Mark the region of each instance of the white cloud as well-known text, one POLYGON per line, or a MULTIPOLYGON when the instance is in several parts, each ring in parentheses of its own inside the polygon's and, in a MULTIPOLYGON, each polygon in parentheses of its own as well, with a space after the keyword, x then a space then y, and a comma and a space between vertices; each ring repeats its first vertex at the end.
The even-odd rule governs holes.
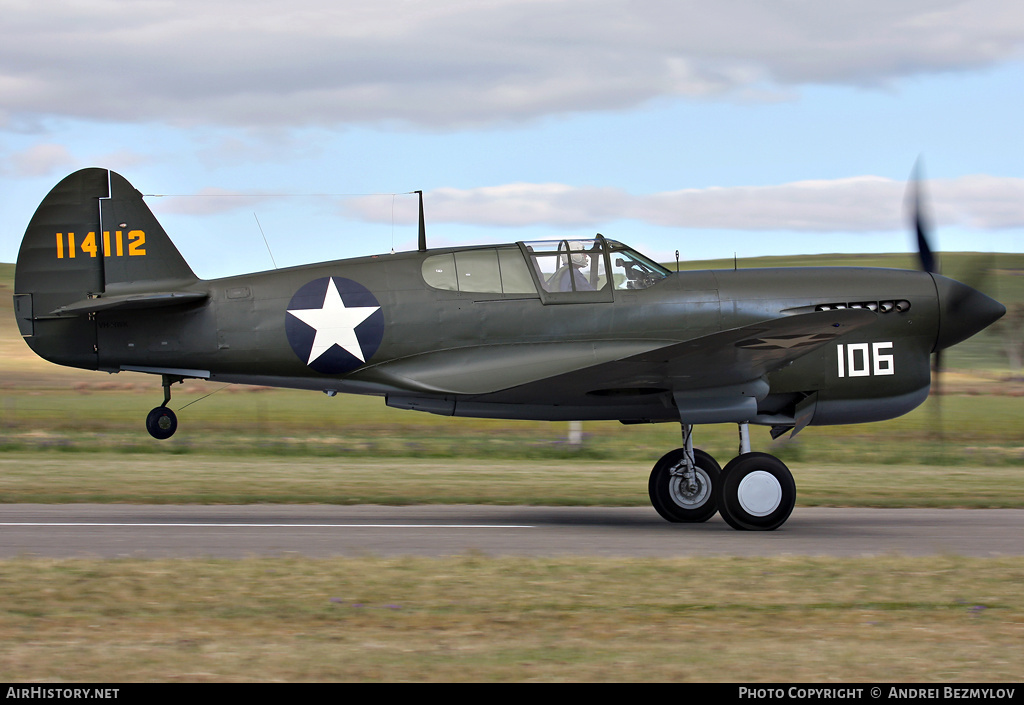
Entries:
POLYGON ((9 158, 10 166, 4 170, 12 172, 16 177, 43 177, 62 171, 76 163, 75 159, 64 145, 49 143, 35 145, 22 151, 15 153, 9 158))
MULTIPOLYGON (((908 215, 904 208, 906 183, 870 175, 829 181, 806 181, 770 186, 693 189, 636 196, 617 188, 573 187, 561 184, 514 184, 463 190, 443 188, 425 194, 427 222, 488 226, 601 227, 616 220, 629 219, 667 227, 710 230, 719 229, 755 231, 781 230, 809 232, 881 232, 907 229, 908 215)), ((936 226, 961 224, 977 229, 1024 228, 1024 179, 978 175, 928 181, 926 199, 936 226)), ((380 199, 356 198, 346 202, 348 213, 372 222, 415 222, 415 202, 410 200, 401 204, 395 212, 381 207, 380 199)))
POLYGON ((115 171, 126 172, 131 169, 147 164, 153 161, 153 157, 128 149, 121 149, 97 156, 92 161, 93 164, 102 165, 115 171))
POLYGON ((596 109, 627 109, 659 97, 790 93, 793 87, 809 84, 880 85, 922 73, 970 70, 1020 58, 1024 40, 1024 6, 1016 0, 794 0, 772 3, 755 0, 723 0, 712 3, 695 0, 435 0, 431 2, 304 0, 156 1, 80 0, 56 9, 47 3, 4 2, 4 41, 0 47, 0 122, 27 122, 42 114, 104 120, 257 126, 355 123, 410 124, 443 129, 596 109))

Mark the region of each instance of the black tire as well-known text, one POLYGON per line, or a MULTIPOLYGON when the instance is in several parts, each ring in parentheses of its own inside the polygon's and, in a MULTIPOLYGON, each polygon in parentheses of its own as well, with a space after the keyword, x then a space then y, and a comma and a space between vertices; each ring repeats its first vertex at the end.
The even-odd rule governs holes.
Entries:
POLYGON ((716 501, 722 517, 735 529, 767 531, 774 530, 783 525, 790 515, 795 505, 796 487, 792 474, 784 463, 773 456, 763 453, 746 453, 735 458, 726 465, 716 489, 716 501))
POLYGON ((146 420, 146 427, 151 436, 157 439, 162 440, 169 438, 175 433, 177 426, 177 421, 176 416, 172 410, 164 406, 152 409, 149 413, 146 420))
POLYGON ((707 521, 717 512, 717 505, 715 500, 721 469, 713 457, 701 450, 694 450, 697 488, 697 492, 687 493, 682 486, 682 478, 671 474, 672 469, 685 459, 685 449, 680 448, 669 452, 656 463, 649 477, 649 494, 653 507, 667 521, 679 523, 695 523, 707 521))

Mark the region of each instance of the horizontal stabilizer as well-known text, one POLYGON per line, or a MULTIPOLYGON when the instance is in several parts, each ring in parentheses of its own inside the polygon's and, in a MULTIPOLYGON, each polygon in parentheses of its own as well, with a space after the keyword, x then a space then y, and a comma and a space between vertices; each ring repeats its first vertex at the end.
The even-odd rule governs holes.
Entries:
POLYGON ((84 299, 58 308, 48 314, 52 316, 79 315, 117 309, 123 310, 132 309, 143 309, 176 306, 201 302, 208 298, 208 292, 153 292, 149 293, 128 294, 112 296, 101 296, 84 299))

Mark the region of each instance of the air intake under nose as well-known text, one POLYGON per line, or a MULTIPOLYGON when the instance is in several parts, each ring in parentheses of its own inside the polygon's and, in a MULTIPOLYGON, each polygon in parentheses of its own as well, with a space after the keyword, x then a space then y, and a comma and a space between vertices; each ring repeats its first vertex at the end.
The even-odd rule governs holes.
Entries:
POLYGON ((993 323, 1005 314, 1006 310, 1005 306, 979 291, 962 283, 937 274, 933 274, 938 296, 940 322, 938 334, 934 350, 942 350, 965 340, 993 323))

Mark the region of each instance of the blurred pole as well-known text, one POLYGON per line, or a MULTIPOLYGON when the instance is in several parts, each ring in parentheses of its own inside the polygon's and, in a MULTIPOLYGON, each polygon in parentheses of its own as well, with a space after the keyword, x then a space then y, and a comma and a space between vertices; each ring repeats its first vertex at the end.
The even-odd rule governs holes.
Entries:
POLYGON ((568 442, 570 446, 578 446, 582 445, 583 436, 582 425, 582 421, 569 421, 569 429, 568 442))

